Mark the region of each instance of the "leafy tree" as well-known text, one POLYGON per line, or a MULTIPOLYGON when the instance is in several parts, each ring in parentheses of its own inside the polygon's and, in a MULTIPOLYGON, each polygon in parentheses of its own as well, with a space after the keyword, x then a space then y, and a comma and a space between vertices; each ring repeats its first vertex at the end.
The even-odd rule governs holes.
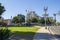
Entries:
POLYGON ((48 17, 47 20, 47 24, 52 24, 53 23, 53 19, 50 17, 48 17))
POLYGON ((19 23, 25 22, 25 16, 21 14, 18 14, 18 17, 17 15, 19 23))
MULTIPOLYGON (((48 24, 52 24, 53 23, 53 19, 49 17, 48 17, 46 21, 47 26, 48 24)), ((41 24, 45 24, 45 20, 43 16, 40 21, 41 24)))
MULTIPOLYGON (((7 30, 7 26, 3 31, 2 27, 0 27, 0 40, 4 40, 8 39, 10 30, 7 30)), ((1 25, 5 24, 2 22, 2 17, 1 16, 5 10, 4 6, 1 5, 1 2, 0 5, 0 25, 1 25)))
POLYGON ((13 17, 12 22, 16 24, 20 24, 24 22, 25 22, 25 16, 21 14, 16 15, 18 16, 13 17))
POLYGON ((0 2, 0 19, 2 14, 5 10, 4 6, 2 6, 0 2))
POLYGON ((39 17, 35 16, 37 17, 32 17, 32 21, 31 19, 32 23, 38 23, 39 19, 38 21, 39 17))
POLYGON ((27 14, 27 22, 29 22, 33 23, 38 22, 39 18, 39 17, 36 13, 35 11, 29 11, 27 14))
POLYGON ((1 2, 0 4, 0 25, 2 25, 2 17, 1 16, 2 14, 5 10, 4 6, 1 5, 1 2))
POLYGON ((41 25, 42 24, 45 24, 45 20, 43 16, 40 20, 41 25))
POLYGON ((13 17, 12 21, 13 23, 17 23, 17 19, 18 21, 17 16, 16 16, 14 17, 13 17))

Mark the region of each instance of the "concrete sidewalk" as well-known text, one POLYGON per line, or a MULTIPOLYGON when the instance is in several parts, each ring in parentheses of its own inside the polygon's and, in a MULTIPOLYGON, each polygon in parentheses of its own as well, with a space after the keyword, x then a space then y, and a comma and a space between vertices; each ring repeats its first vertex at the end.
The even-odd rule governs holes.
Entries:
POLYGON ((45 29, 45 27, 43 27, 37 31, 33 38, 33 40, 60 40, 60 39, 56 38, 50 33, 48 29, 45 29))

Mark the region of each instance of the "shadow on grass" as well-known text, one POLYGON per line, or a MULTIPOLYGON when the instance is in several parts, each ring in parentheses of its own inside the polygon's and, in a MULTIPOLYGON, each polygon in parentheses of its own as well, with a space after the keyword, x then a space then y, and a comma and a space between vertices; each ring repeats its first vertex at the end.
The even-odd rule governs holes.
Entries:
POLYGON ((38 40, 43 39, 48 40, 52 39, 52 37, 53 35, 46 33, 37 33, 37 37, 34 37, 34 34, 36 33, 32 32, 14 32, 13 36, 10 38, 13 40, 33 40, 33 36, 34 38, 34 40, 38 40))
MULTIPOLYGON (((50 40, 55 39, 53 38, 57 35, 54 35, 46 33, 37 33, 37 37, 36 37, 34 32, 14 32, 10 38, 11 40, 50 40), (35 39, 33 39, 33 38, 34 38, 35 39)), ((60 37, 59 36, 59 38, 60 38, 60 37)))
POLYGON ((15 31, 17 32, 14 32, 10 38, 10 39, 15 40, 32 40, 34 36, 35 33, 33 32, 21 32, 15 31))
MULTIPOLYGON (((6 27, 34 27, 32 26, 16 26, 12 25, 14 26, 9 25, 9 26, 6 27)), ((7 26, 3 26, 1 27, 5 27, 7 26)))

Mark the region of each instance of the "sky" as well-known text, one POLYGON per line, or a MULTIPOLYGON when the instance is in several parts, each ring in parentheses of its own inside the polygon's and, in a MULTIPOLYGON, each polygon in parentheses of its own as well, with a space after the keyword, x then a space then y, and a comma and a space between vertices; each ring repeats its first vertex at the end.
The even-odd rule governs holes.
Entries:
MULTIPOLYGON (((36 11, 37 15, 42 16, 44 13, 44 6, 47 7, 48 5, 48 9, 47 12, 49 15, 49 16, 53 17, 54 12, 55 13, 59 13, 57 12, 60 11, 60 0, 0 0, 0 4, 1 2, 2 4, 5 8, 6 11, 4 12, 2 16, 3 16, 4 19, 11 19, 11 15, 13 17, 17 15, 17 14, 21 14, 26 15, 27 14, 26 10, 32 11, 30 10, 35 11, 36 11)), ((56 17, 57 22, 60 22, 60 16, 58 14, 56 17)))

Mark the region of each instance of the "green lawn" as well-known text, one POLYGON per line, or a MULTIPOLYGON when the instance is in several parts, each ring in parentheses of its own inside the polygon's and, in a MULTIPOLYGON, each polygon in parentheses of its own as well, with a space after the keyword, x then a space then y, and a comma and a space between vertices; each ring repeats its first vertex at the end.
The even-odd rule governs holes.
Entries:
MULTIPOLYGON (((12 32, 17 32, 15 31, 22 32, 36 32, 38 28, 39 27, 8 27, 8 29, 12 32)), ((4 26, 4 28, 5 28, 5 27, 4 26)))
POLYGON ((27 40, 29 39, 32 40, 33 37, 35 33, 39 28, 37 27, 8 27, 9 30, 15 34, 13 34, 14 36, 12 38, 16 37, 17 39, 17 37, 24 38, 27 40))

